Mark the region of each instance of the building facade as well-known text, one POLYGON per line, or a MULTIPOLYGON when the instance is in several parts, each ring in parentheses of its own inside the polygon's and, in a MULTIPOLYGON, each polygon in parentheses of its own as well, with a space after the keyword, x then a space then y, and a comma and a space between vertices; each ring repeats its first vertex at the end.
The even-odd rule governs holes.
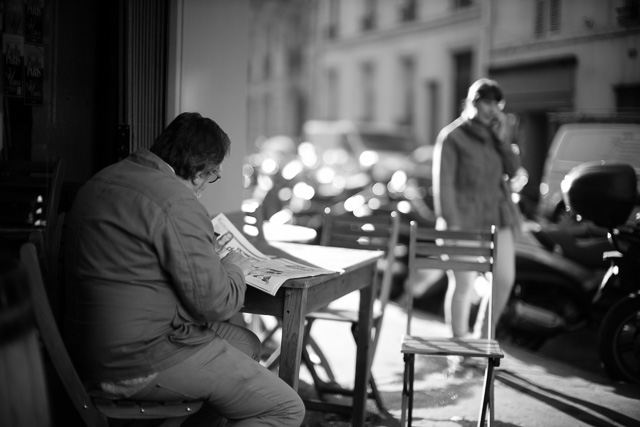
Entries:
MULTIPOLYGON (((292 40, 305 42, 299 49, 302 63, 297 80, 287 81, 285 72, 251 83, 250 134, 268 136, 284 134, 299 138, 300 123, 307 119, 344 119, 398 124, 410 128, 419 144, 433 144, 440 129, 458 115, 469 84, 479 77, 486 76, 497 79, 506 93, 508 111, 520 118, 520 141, 532 191, 536 193, 552 130, 548 113, 568 111, 607 114, 640 111, 640 0, 328 0, 297 2, 270 0, 281 8, 278 14, 260 14, 262 19, 271 20, 270 27, 289 34, 275 41, 271 35, 259 39, 272 41, 258 56, 270 55, 274 63, 292 40), (284 9, 292 6, 300 14, 301 2, 306 24, 297 26, 301 19, 282 19, 284 9), (295 99, 304 99, 301 107, 295 99)), ((254 51, 253 75, 256 70, 254 51)), ((280 63, 288 63, 281 56, 280 63)))
POLYGON ((256 145, 266 138, 278 135, 299 136, 303 122, 308 118, 310 66, 311 62, 309 56, 314 12, 314 2, 310 0, 251 0, 250 46, 251 52, 249 63, 248 76, 249 93, 248 97, 248 151, 257 150, 256 145))

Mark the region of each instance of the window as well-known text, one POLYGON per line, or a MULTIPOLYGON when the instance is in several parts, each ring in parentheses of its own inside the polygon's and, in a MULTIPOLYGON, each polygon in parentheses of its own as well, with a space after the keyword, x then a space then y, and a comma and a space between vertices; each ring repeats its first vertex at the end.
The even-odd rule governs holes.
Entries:
POLYGON ((550 34, 560 32, 561 14, 561 0, 535 0, 534 23, 534 34, 538 37, 546 36, 550 34))
POLYGON ((268 80, 270 78, 271 74, 271 60, 269 52, 267 51, 264 56, 263 59, 263 74, 263 78, 264 80, 268 80))
POLYGON ((364 11, 361 22, 361 30, 365 31, 373 29, 376 25, 377 11, 377 5, 376 0, 364 0, 364 11))
POLYGON ((453 58, 454 74, 454 88, 453 117, 458 117, 461 112, 462 103, 466 97, 468 89, 471 83, 472 55, 472 51, 466 51, 455 54, 453 58))
POLYGON ((640 0, 624 0, 622 7, 616 7, 617 15, 617 19, 619 24, 624 27, 637 25, 640 24, 640 0))
POLYGON ((440 104, 441 106, 440 87, 437 81, 430 81, 426 83, 426 90, 428 110, 427 112, 428 116, 428 124, 429 140, 431 144, 434 144, 440 129, 440 104))
POLYGON ((473 0, 453 0, 453 8, 455 9, 459 9, 468 7, 472 5, 473 4, 473 0))
POLYGON ((376 91, 375 84, 375 70, 373 62, 365 62, 361 65, 362 83, 362 121, 373 121, 375 116, 376 91))
POLYGON ((265 93, 263 99, 262 114, 263 120, 262 118, 261 135, 269 137, 274 134, 275 126, 273 122, 274 117, 272 113, 273 111, 273 102, 272 97, 270 93, 265 93))
POLYGON ((400 59, 401 73, 401 77, 400 81, 402 86, 399 93, 402 95, 401 103, 401 115, 399 119, 400 124, 407 125, 412 125, 414 120, 415 80, 415 62, 413 57, 406 56, 400 59))
POLYGON ((287 50, 288 71, 290 76, 296 76, 300 75, 302 69, 303 61, 303 55, 301 47, 302 46, 297 45, 293 46, 290 46, 287 50))
POLYGON ((328 13, 329 15, 328 20, 328 24, 325 35, 327 39, 335 39, 338 35, 339 22, 340 14, 340 5, 339 0, 330 0, 328 4, 329 4, 329 9, 328 13))
POLYGON ((401 22, 408 22, 416 20, 417 16, 417 0, 403 0, 399 10, 399 16, 401 22))
POLYGON ((271 55, 270 53, 272 45, 273 37, 273 29, 270 25, 266 30, 265 44, 263 61, 262 68, 262 72, 263 80, 267 80, 271 78, 272 66, 271 59, 271 55))
POLYGON ((336 69, 332 68, 327 70, 326 75, 326 79, 327 97, 326 102, 327 110, 325 116, 328 119, 337 119, 339 116, 339 88, 338 73, 336 69))
POLYGON ((616 102, 616 111, 620 113, 640 113, 640 84, 633 84, 629 85, 622 85, 614 87, 616 102))

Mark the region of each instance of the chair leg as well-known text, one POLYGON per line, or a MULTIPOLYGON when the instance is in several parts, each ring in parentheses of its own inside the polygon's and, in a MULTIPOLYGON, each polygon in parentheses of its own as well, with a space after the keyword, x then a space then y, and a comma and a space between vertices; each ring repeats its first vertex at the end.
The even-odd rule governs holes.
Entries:
POLYGON ((379 411, 385 418, 390 419, 394 418, 390 413, 386 407, 385 403, 378 389, 377 385, 373 376, 373 372, 370 372, 370 378, 369 383, 371 390, 371 396, 374 400, 379 411))
POLYGON ((487 413, 487 409, 489 409, 489 420, 486 426, 490 427, 493 423, 494 414, 493 387, 494 368, 496 365, 496 359, 490 357, 487 361, 487 366, 485 371, 485 375, 482 399, 482 401, 478 421, 478 427, 483 427, 487 413))
POLYGON ((412 421, 413 397, 414 366, 415 356, 414 354, 404 354, 403 358, 405 366, 404 368, 401 411, 401 426, 411 426, 412 421))
MULTIPOLYGON (((262 342, 265 342, 271 339, 275 334, 278 330, 282 328, 282 321, 279 319, 277 319, 277 324, 273 327, 272 328, 267 330, 267 328, 263 321, 260 317, 259 315, 253 315, 254 318, 258 318, 255 324, 259 324, 260 327, 266 331, 265 335, 261 338, 262 342)), ((257 327, 254 331, 258 331, 257 327)))
POLYGON ((495 424, 495 414, 494 407, 495 409, 494 386, 495 370, 500 364, 500 359, 490 359, 489 361, 492 365, 492 371, 491 376, 492 374, 490 392, 489 421, 489 427, 495 424))
POLYGON ((317 372, 314 362, 312 361, 308 351, 304 346, 302 352, 302 361, 306 366, 311 374, 314 385, 318 398, 322 399, 325 392, 326 391, 323 386, 324 382, 320 377, 317 372))
POLYGON ((330 383, 336 382, 335 376, 332 370, 329 362, 327 358, 324 354, 320 347, 314 339, 309 335, 308 338, 308 344, 314 352, 318 357, 320 362, 319 365, 322 367, 326 374, 327 378, 330 383))
MULTIPOLYGON (((374 399, 378 409, 381 413, 389 418, 393 418, 386 407, 377 387, 373 373, 370 369, 370 382, 371 392, 370 396, 374 399)), ((352 323, 351 330, 352 335, 355 341, 357 342, 358 323, 352 323)), ((372 328, 375 332, 380 327, 379 323, 374 321, 372 328)))
MULTIPOLYGON (((311 346, 315 351, 320 349, 316 342, 314 341, 310 334, 311 328, 313 324, 313 320, 308 319, 304 329, 304 333, 302 353, 302 361, 307 367, 312 377, 318 397, 321 399, 325 391, 323 385, 327 383, 321 379, 317 372, 316 365, 310 356, 307 346, 311 346)), ((324 362, 328 364, 324 355, 320 350, 317 356, 322 360, 324 357, 324 362)), ((329 368, 328 372, 333 376, 333 374, 329 368)))
POLYGON ((280 357, 281 351, 281 346, 278 346, 274 351, 264 363, 264 365, 267 369, 271 370, 272 369, 279 364, 280 357))

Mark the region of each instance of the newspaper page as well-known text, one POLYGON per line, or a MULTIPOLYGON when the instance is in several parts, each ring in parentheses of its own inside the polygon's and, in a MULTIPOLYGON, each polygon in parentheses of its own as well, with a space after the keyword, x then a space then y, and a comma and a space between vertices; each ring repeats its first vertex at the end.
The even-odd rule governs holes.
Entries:
POLYGON ((254 261, 254 270, 246 276, 247 284, 271 295, 275 295, 282 284, 288 279, 314 276, 333 273, 334 271, 313 267, 282 258, 272 258, 262 253, 253 246, 222 212, 211 220, 215 231, 220 249, 219 253, 222 259, 230 252, 238 252, 254 261))

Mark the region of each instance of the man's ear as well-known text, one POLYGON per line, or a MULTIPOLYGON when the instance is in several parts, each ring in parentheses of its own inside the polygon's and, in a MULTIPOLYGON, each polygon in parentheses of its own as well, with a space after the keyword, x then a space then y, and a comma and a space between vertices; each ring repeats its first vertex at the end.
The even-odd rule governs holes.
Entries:
POLYGON ((195 177, 191 180, 192 184, 196 187, 198 187, 203 184, 204 181, 208 178, 206 173, 202 171, 196 173, 195 177))

